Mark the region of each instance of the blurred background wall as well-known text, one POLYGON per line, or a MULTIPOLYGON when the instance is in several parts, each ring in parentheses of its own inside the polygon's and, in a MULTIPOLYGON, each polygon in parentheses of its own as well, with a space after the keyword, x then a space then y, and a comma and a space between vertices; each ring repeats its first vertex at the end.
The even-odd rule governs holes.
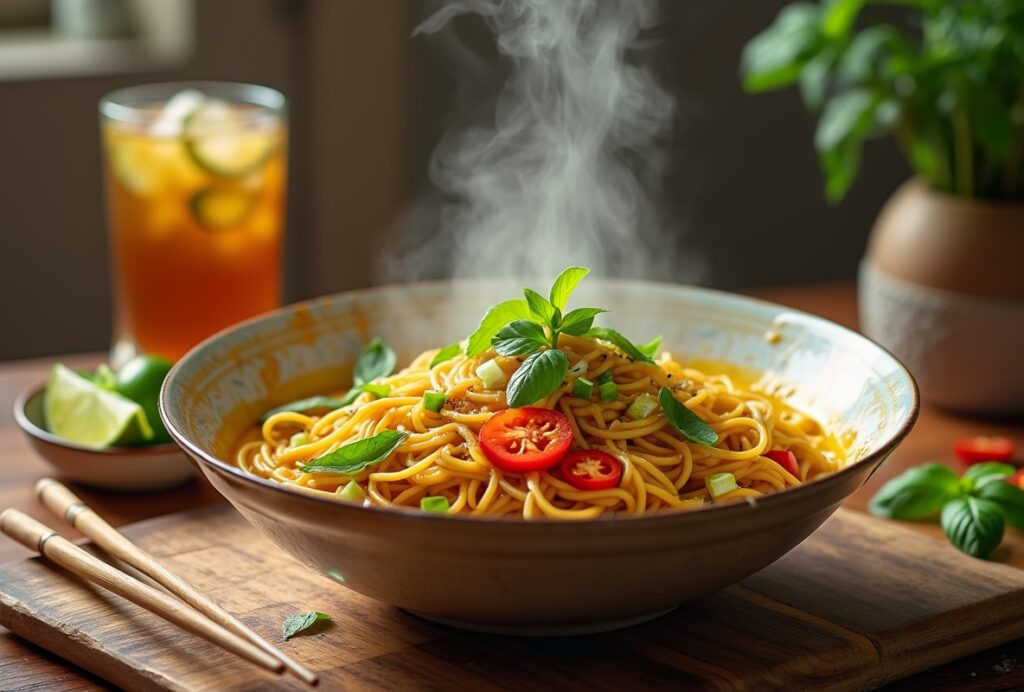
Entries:
MULTIPOLYGON (((426 170, 431 151, 444 132, 500 88, 502 66, 494 57, 492 88, 469 94, 459 87, 459 72, 438 37, 409 38, 414 26, 433 6, 414 0, 133 0, 137 11, 163 13, 151 24, 167 27, 178 21, 181 31, 153 47, 104 46, 105 53, 90 64, 88 51, 75 53, 62 65, 49 33, 47 0, 10 0, 29 9, 22 14, 0 12, 0 350, 0 359, 106 348, 110 332, 110 297, 96 105, 102 95, 121 86, 163 80, 214 79, 263 83, 283 91, 290 98, 291 146, 286 301, 377 283, 369 255, 382 246, 400 215, 427 187, 426 170), (34 59, 40 49, 54 60, 34 59)), ((909 172, 888 141, 868 147, 862 176, 841 206, 826 205, 812 142, 813 123, 794 92, 749 97, 741 91, 736 71, 743 43, 773 20, 782 0, 722 0, 713 3, 665 2, 650 57, 660 78, 678 98, 678 110, 666 184, 667 224, 686 239, 681 250, 704 258, 699 283, 732 289, 853 278, 872 220, 888 195, 909 172)), ((489 33, 480 21, 460 21, 454 28, 464 42, 488 56, 489 33)))

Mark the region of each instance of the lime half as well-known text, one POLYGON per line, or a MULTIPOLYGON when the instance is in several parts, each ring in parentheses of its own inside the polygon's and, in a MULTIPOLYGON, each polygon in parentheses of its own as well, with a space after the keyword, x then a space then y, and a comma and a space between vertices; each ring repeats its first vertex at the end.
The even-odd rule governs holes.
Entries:
POLYGON ((245 191, 231 188, 218 188, 214 187, 201 190, 194 194, 190 200, 190 205, 194 216, 201 225, 209 230, 216 231, 236 227, 246 219, 255 205, 256 196, 245 191))
POLYGON ((154 433, 140 405, 114 392, 106 390, 60 364, 56 364, 52 370, 45 394, 44 407, 46 422, 50 432, 73 443, 96 448, 134 444, 152 440, 154 433))

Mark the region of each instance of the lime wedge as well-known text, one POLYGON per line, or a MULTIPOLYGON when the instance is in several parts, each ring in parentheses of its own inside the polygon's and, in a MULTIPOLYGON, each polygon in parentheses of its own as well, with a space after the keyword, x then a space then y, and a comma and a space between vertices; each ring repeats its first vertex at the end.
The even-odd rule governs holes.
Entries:
POLYGON ((228 188, 218 188, 214 187, 201 190, 194 194, 190 201, 193 214, 199 223, 208 230, 218 231, 237 226, 245 220, 254 206, 256 196, 243 190, 228 188))
POLYGON ((154 434, 140 405, 116 393, 106 390, 60 364, 56 364, 52 369, 44 400, 44 412, 49 431, 65 440, 85 446, 99 448, 139 443, 151 440, 154 434))
POLYGON ((259 169, 272 154, 277 144, 277 134, 272 131, 254 129, 248 126, 237 110, 222 101, 208 100, 204 105, 188 117, 185 124, 184 145, 190 157, 202 169, 214 176, 231 179, 243 177, 259 169))

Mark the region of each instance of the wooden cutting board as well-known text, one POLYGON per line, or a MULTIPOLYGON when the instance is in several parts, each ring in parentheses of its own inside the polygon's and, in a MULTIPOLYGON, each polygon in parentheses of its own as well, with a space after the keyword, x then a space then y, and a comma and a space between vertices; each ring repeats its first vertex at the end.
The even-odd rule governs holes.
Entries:
MULTIPOLYGON (((942 542, 863 514, 843 509, 793 552, 743 583, 645 624, 609 634, 567 638, 516 638, 465 632, 436 625, 349 591, 303 567, 261 537, 230 508, 219 506, 155 519, 128 527, 125 533, 263 635, 322 675, 321 689, 519 689, 676 687, 726 689, 833 687, 840 690, 873 687, 1024 635, 1024 571, 966 557, 942 542), (289 614, 321 609, 335 618, 327 629, 281 642, 281 623, 289 614)), ((217 690, 302 689, 300 683, 268 674, 39 558, 0 565, 0 625, 118 685, 131 689, 217 690)))

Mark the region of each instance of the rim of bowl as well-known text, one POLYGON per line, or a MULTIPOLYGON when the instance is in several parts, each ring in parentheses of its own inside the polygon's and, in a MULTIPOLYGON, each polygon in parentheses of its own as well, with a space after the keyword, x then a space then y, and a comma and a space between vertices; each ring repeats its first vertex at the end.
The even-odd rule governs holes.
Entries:
POLYGON ((137 456, 141 454, 152 455, 162 454, 181 449, 175 441, 160 444, 98 448, 88 447, 64 439, 39 426, 30 419, 25 412, 25 408, 30 400, 43 394, 46 384, 30 386, 21 391, 15 401, 13 411, 16 422, 23 431, 29 435, 48 443, 80 452, 103 456, 137 456))
POLYGON ((713 296, 720 296, 794 314, 839 330, 889 357, 910 384, 912 399, 909 414, 897 430, 862 458, 829 475, 757 498, 755 502, 736 502, 723 505, 713 504, 691 509, 670 509, 639 515, 603 515, 594 519, 572 520, 545 518, 525 520, 515 517, 444 515, 422 511, 412 507, 364 506, 299 492, 246 472, 205 452, 180 432, 167 412, 168 385, 193 354, 225 335, 273 316, 289 313, 301 308, 309 308, 320 302, 397 290, 410 290, 455 284, 490 283, 497 281, 529 281, 518 277, 439 279, 377 286, 339 292, 286 305, 239 322, 217 332, 196 345, 174 364, 161 386, 158 408, 166 428, 175 442, 193 458, 210 467, 214 472, 232 477, 252 486, 329 507, 341 512, 369 512, 400 520, 447 522, 456 521, 482 525, 573 526, 592 524, 615 524, 656 523, 668 520, 680 521, 682 517, 705 517, 710 512, 717 512, 717 516, 752 511, 767 503, 773 506, 802 497, 818 488, 838 483, 864 466, 880 464, 886 455, 908 436, 920 414, 920 396, 918 384, 906 366, 887 349, 861 333, 823 317, 776 303, 728 291, 672 283, 598 276, 602 282, 642 287, 661 287, 670 286, 713 296))

